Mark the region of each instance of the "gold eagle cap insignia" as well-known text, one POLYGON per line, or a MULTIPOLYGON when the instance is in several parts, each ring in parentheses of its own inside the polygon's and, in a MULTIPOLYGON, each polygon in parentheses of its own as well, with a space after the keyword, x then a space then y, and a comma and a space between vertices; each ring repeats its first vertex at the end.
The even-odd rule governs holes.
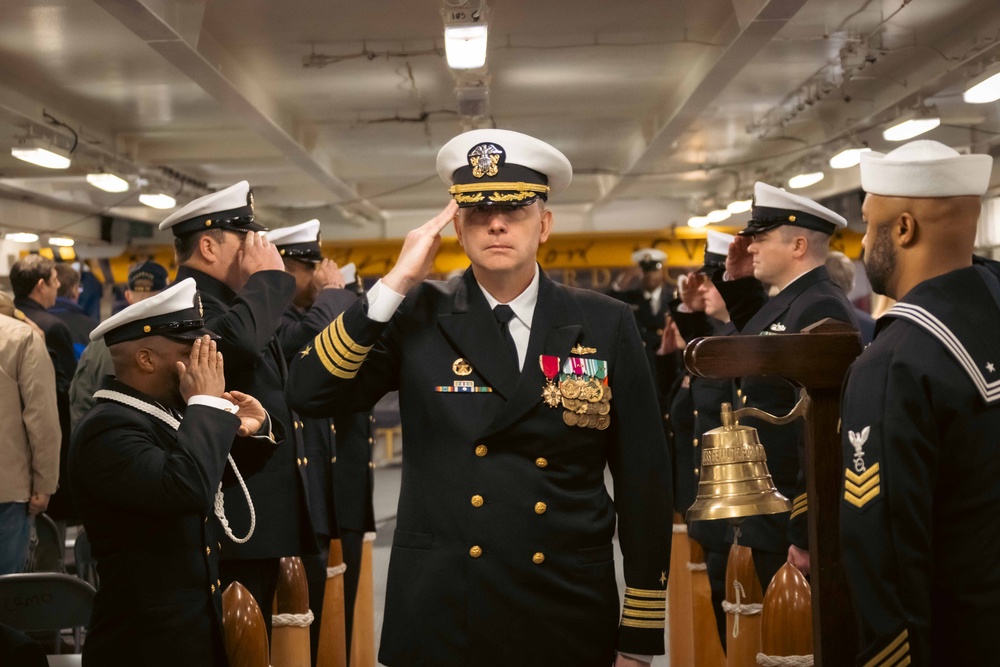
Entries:
POLYGON ((598 349, 591 347, 586 347, 578 344, 571 349, 571 354, 578 355, 596 354, 598 349))

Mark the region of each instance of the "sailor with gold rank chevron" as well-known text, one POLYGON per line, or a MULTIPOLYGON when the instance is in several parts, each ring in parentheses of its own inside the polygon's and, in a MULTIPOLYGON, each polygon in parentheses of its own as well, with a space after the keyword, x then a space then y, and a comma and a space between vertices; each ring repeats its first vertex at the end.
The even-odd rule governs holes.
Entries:
POLYGON ((982 198, 989 184, 993 159, 987 155, 963 155, 937 142, 921 139, 886 154, 863 154, 860 179, 867 194, 862 210, 868 228, 864 243, 866 272, 874 290, 899 301, 877 321, 875 339, 849 370, 842 404, 843 486, 841 505, 841 535, 845 570, 860 628, 858 665, 874 666, 917 665, 997 665, 996 629, 1000 623, 1000 482, 1000 264, 972 256, 982 198))
POLYGON ((401 495, 389 569, 385 615, 379 660, 388 666, 483 667, 518 665, 640 666, 663 652, 667 575, 670 555, 671 473, 655 391, 635 321, 628 306, 604 295, 554 284, 538 267, 536 253, 551 231, 553 216, 545 201, 568 185, 572 171, 568 160, 552 146, 526 135, 502 130, 476 130, 456 137, 440 151, 436 167, 455 197, 438 216, 408 234, 395 266, 377 285, 314 340, 311 353, 293 360, 287 392, 290 403, 305 415, 324 415, 335 409, 368 409, 385 393, 398 388, 405 439, 401 495), (427 281, 443 228, 452 223, 472 268, 447 283, 427 281), (613 542, 617 519, 626 583, 623 606, 616 586, 613 542), (614 477, 614 502, 603 483, 606 465, 614 477))

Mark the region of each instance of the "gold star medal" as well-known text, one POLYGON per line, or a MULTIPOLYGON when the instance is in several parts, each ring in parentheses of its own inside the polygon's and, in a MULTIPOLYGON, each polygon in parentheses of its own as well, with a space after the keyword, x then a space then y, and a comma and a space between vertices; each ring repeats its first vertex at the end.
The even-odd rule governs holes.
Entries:
POLYGON ((471 364, 463 358, 458 358, 453 363, 452 368, 454 373, 459 376, 469 376, 473 371, 471 364))

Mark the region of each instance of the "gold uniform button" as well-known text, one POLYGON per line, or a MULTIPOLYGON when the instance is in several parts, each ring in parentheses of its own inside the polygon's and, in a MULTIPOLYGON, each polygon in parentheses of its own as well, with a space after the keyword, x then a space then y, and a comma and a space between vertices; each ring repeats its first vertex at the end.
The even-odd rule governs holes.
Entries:
POLYGON ((535 461, 535 465, 539 468, 543 468, 547 467, 548 463, 547 459, 543 457, 538 457, 535 461))
POLYGON ((698 410, 694 410, 693 412, 693 416, 697 417, 698 415, 698 410))
POLYGON ((693 440, 693 444, 696 448, 699 444, 699 442, 698 438, 694 438, 693 440))
POLYGON ((216 589, 216 588, 215 584, 212 584, 211 587, 211 592, 214 593, 216 589))
POLYGON ((309 458, 305 457, 303 459, 303 465, 308 465, 308 459, 309 458))
POLYGON ((545 513, 547 509, 546 503, 542 502, 537 502, 534 507, 535 513, 540 515, 545 513))
POLYGON ((479 444, 475 449, 475 453, 477 457, 484 457, 488 454, 488 449, 486 445, 479 444))
POLYGON ((532 560, 534 564, 539 564, 543 563, 545 559, 545 555, 541 552, 537 552, 533 555, 532 560))
POLYGON ((742 396, 742 402, 745 406, 746 402, 747 404, 748 396, 742 396))
POLYGON ((297 458, 297 465, 300 466, 302 465, 302 460, 301 458, 297 458))
POLYGON ((336 457, 331 457, 331 463, 336 463, 336 457))
POLYGON ((699 468, 695 467, 697 468, 694 468, 694 474, 697 475, 699 474, 699 468))
POLYGON ((480 495, 474 495, 471 499, 472 506, 477 507, 481 507, 484 503, 484 498, 480 495))
POLYGON ((335 425, 331 424, 330 427, 332 432, 335 433, 336 433, 336 430, 335 425))
POLYGON ((737 396, 742 396, 742 391, 741 389, 737 389, 737 396))
POLYGON ((371 423, 375 423, 375 417, 372 415, 370 415, 370 421, 371 423))
POLYGON ((221 587, 221 581, 219 580, 217 580, 216 584, 220 589, 221 587))
POLYGON ((211 554, 211 551, 210 546, 206 546, 205 551, 207 556, 211 554))
POLYGON ((374 469, 375 467, 375 463, 370 461, 368 464, 368 465, 370 469, 374 469))
POLYGON ((372 437, 369 437, 368 439, 368 443, 371 444, 373 444, 374 441, 372 437))
POLYGON ((478 546, 472 546, 469 551, 469 555, 473 558, 479 558, 482 554, 482 549, 478 546))

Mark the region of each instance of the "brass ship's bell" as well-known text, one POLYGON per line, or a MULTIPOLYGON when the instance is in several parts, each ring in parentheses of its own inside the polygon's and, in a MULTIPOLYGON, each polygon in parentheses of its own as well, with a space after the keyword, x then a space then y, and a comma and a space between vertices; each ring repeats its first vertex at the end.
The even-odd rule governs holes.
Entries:
POLYGON ((752 408, 742 408, 734 414, 730 403, 723 403, 721 407, 722 426, 705 433, 702 439, 702 460, 697 498, 686 514, 687 521, 722 519, 738 519, 755 515, 774 514, 791 511, 791 502, 776 490, 767 467, 765 451, 759 440, 756 428, 737 425, 736 418, 744 415, 760 417, 774 423, 786 423, 805 412, 809 398, 804 398, 788 416, 777 418, 752 408))

